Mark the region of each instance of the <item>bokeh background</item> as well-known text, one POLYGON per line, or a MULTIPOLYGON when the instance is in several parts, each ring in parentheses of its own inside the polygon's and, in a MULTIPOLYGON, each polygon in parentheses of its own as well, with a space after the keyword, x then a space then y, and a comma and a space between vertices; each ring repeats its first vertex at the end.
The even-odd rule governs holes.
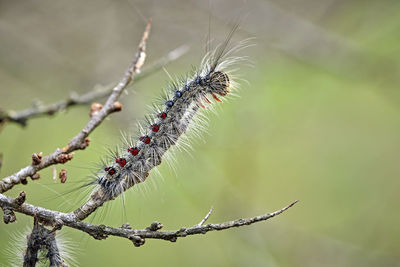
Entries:
MULTIPOLYGON (((371 266, 400 266, 399 162, 400 152, 400 95, 399 91, 400 27, 400 1, 298 0, 248 0, 187 1, 181 0, 149 1, 112 1, 108 0, 70 1, 4 1, 0 5, 0 109, 17 110, 29 107, 34 99, 49 103, 65 98, 72 92, 84 93, 99 85, 105 85, 118 81, 132 57, 148 17, 153 18, 153 27, 148 44, 148 65, 183 43, 190 46, 190 52, 165 68, 172 76, 184 74, 201 60, 209 30, 214 41, 222 41, 234 21, 239 17, 241 28, 234 37, 235 42, 252 36, 254 45, 239 55, 250 56, 253 66, 242 65, 238 74, 249 82, 241 85, 240 97, 219 106, 218 115, 210 115, 209 132, 200 140, 193 140, 193 153, 176 152, 176 172, 164 164, 159 169, 162 177, 153 173, 147 182, 130 191, 126 196, 125 213, 119 200, 103 209, 90 221, 118 226, 128 220, 134 228, 144 228, 155 220, 162 222, 167 230, 197 224, 212 205, 215 210, 209 221, 214 223, 241 217, 248 217, 276 210, 297 199, 299 203, 286 213, 269 221, 246 227, 180 239, 175 243, 149 239, 143 247, 135 248, 129 241, 112 237, 102 241, 97 241, 75 230, 65 228, 61 231, 74 245, 75 257, 80 266, 371 266)), ((80 201, 79 194, 66 195, 67 201, 54 192, 65 192, 87 177, 109 148, 119 143, 121 132, 135 131, 135 121, 146 114, 146 107, 157 97, 169 78, 166 72, 161 71, 129 87, 128 94, 122 97, 123 111, 113 115, 92 134, 90 146, 84 151, 78 151, 73 161, 56 169, 67 168, 69 177, 66 185, 53 184, 51 168, 40 172, 42 178, 25 186, 18 185, 6 195, 16 196, 20 190, 26 190, 29 203, 67 212, 78 206, 68 202, 80 201)), ((26 129, 14 124, 5 124, 0 133, 0 151, 4 156, 1 177, 11 174, 30 163, 31 153, 40 151, 47 154, 62 146, 88 122, 88 106, 72 108, 55 116, 31 119, 26 129)), ((18 221, 10 225, 0 224, 0 247, 10 246, 10 235, 32 225, 32 218, 18 214, 18 221)), ((9 258, 0 252, 0 266, 9 266, 9 258)))

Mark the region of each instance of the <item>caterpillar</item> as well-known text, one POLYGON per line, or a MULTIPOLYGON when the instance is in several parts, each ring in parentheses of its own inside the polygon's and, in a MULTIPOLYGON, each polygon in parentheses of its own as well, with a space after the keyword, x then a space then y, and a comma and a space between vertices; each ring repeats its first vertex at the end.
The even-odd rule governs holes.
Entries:
POLYGON ((73 255, 73 251, 77 249, 75 244, 69 240, 61 233, 50 230, 41 225, 35 217, 33 229, 29 227, 23 232, 12 234, 8 245, 4 250, 5 257, 9 258, 10 266, 69 266, 69 264, 77 265, 77 264, 73 255))
MULTIPOLYGON (((165 95, 160 103, 153 106, 153 112, 146 117, 145 126, 139 125, 141 132, 136 138, 126 137, 119 151, 113 154, 113 161, 106 164, 95 174, 95 178, 86 185, 95 185, 99 189, 92 194, 91 198, 94 202, 102 197, 101 203, 115 198, 131 187, 146 180, 151 170, 161 164, 166 152, 180 140, 183 135, 204 110, 214 102, 222 102, 221 98, 225 97, 237 88, 234 76, 229 68, 234 64, 243 61, 245 57, 232 56, 231 54, 248 46, 248 40, 244 40, 233 46, 229 45, 232 37, 238 26, 234 26, 224 41, 213 51, 209 51, 202 60, 199 69, 195 69, 178 82, 173 82, 165 89, 165 95)), ((75 215, 80 219, 85 218, 100 205, 89 202, 75 211, 75 215)))

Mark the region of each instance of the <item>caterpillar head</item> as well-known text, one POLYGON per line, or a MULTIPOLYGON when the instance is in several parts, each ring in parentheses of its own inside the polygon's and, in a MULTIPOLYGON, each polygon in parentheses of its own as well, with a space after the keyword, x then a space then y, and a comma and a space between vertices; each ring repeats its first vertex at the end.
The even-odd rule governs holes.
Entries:
POLYGON ((218 94, 222 96, 224 96, 230 92, 229 88, 230 84, 229 78, 227 74, 221 71, 215 71, 217 72, 213 72, 210 76, 210 83, 209 83, 212 93, 218 94))

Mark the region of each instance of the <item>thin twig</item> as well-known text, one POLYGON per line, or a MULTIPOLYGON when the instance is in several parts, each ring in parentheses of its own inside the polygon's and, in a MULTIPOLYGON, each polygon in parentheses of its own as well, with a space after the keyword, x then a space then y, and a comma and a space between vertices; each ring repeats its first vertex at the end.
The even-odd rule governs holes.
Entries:
MULTIPOLYGON (((29 119, 51 115, 53 115, 58 112, 62 111, 74 106, 87 105, 93 102, 94 100, 103 98, 107 96, 112 92, 113 88, 112 86, 96 86, 94 89, 84 94, 80 95, 72 91, 67 99, 58 101, 48 105, 44 105, 37 100, 32 107, 18 111, 0 111, 0 124, 3 122, 11 122, 16 123, 24 127, 29 119)), ((177 59, 183 55, 188 51, 188 45, 183 45, 171 51, 166 55, 158 60, 149 67, 144 69, 143 72, 139 73, 135 78, 136 82, 158 71, 171 62, 177 59)))
POLYGON ((0 194, 0 205, 8 209, 31 216, 36 216, 43 222, 49 225, 56 226, 56 225, 61 226, 63 225, 83 231, 90 235, 96 239, 104 239, 110 236, 116 236, 129 239, 137 246, 143 245, 146 238, 159 239, 175 242, 180 237, 185 237, 190 235, 203 234, 212 231, 216 231, 223 230, 235 227, 239 227, 252 224, 258 222, 265 221, 282 213, 297 203, 299 201, 295 201, 283 208, 277 211, 249 218, 243 218, 218 224, 196 225, 192 227, 171 231, 156 231, 163 226, 159 223, 156 224, 160 227, 149 227, 145 229, 139 230, 132 229, 124 224, 124 227, 116 228, 104 225, 95 225, 80 221, 71 213, 65 213, 54 211, 24 203, 21 205, 17 205, 15 199, 0 194))
POLYGON ((32 164, 22 169, 16 173, 1 180, 0 181, 0 193, 4 193, 22 181, 26 181, 27 177, 33 177, 38 171, 55 164, 64 163, 72 159, 73 155, 71 152, 81 149, 85 149, 89 143, 89 139, 87 138, 91 132, 99 126, 107 116, 116 111, 120 111, 122 107, 121 104, 117 101, 122 92, 132 80, 135 73, 139 72, 145 58, 146 40, 147 40, 151 25, 151 21, 149 20, 140 43, 137 50, 135 57, 119 82, 113 89, 104 106, 94 115, 93 115, 88 123, 64 148, 60 149, 59 148, 51 154, 41 158, 39 163, 32 164))
POLYGON ((162 69, 167 65, 172 62, 176 60, 189 51, 189 46, 187 45, 182 45, 171 51, 166 55, 155 62, 148 67, 143 70, 136 78, 136 82, 149 76, 162 69))
POLYGON ((213 207, 211 207, 209 211, 205 217, 197 224, 197 226, 201 226, 207 221, 213 210, 213 207))

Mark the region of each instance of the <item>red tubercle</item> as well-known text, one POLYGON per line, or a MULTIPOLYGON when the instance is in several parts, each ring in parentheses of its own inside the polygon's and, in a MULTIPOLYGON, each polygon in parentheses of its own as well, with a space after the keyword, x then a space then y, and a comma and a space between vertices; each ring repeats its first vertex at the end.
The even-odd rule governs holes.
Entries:
POLYGON ((114 175, 115 173, 116 172, 114 168, 110 167, 106 167, 104 170, 110 175, 114 175))
POLYGON ((129 152, 134 156, 135 156, 139 153, 139 149, 135 147, 131 147, 128 149, 128 153, 129 152))
POLYGON ((167 117, 167 113, 163 112, 159 114, 159 116, 161 119, 165 119, 167 117))
POLYGON ((146 136, 143 136, 138 139, 146 144, 149 144, 151 140, 150 137, 146 136))
POLYGON ((122 158, 117 158, 116 160, 116 164, 117 163, 122 167, 124 167, 125 166, 127 162, 126 159, 122 158))
POLYGON ((154 132, 158 132, 159 130, 159 125, 155 124, 151 126, 151 130, 154 132))

